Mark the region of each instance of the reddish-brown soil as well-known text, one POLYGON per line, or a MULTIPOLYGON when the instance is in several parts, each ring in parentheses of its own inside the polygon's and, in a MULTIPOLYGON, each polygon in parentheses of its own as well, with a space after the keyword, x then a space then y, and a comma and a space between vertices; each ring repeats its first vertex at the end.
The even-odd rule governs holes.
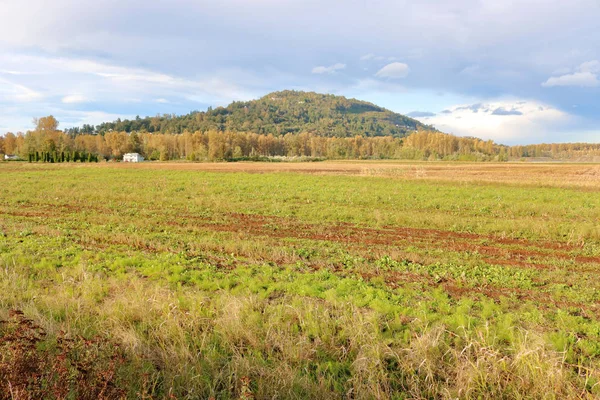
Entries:
POLYGON ((519 239, 509 239, 486 235, 427 229, 400 227, 368 228, 347 224, 322 225, 301 223, 293 219, 269 216, 241 214, 232 213, 225 216, 226 222, 216 222, 203 217, 198 218, 192 215, 183 215, 176 221, 168 222, 173 226, 192 226, 205 228, 214 231, 237 232, 258 236, 331 241, 368 246, 399 246, 434 247, 451 251, 476 253, 489 261, 499 260, 498 264, 521 266, 536 265, 547 259, 571 260, 580 263, 600 263, 600 257, 593 257, 575 254, 582 248, 564 243, 541 242, 519 239))
MULTIPOLYGON (((489 235, 416 228, 387 226, 379 228, 363 227, 347 223, 325 224, 309 224, 290 218, 260 215, 233 213, 215 214, 209 217, 183 213, 173 219, 162 210, 146 210, 152 213, 158 221, 169 221, 160 225, 161 229, 168 225, 175 231, 182 229, 204 232, 224 232, 241 235, 244 240, 254 237, 266 241, 289 238, 305 240, 327 241, 343 243, 361 254, 370 254, 372 249, 380 249, 379 253, 395 248, 402 249, 409 247, 422 250, 437 249, 448 252, 469 253, 470 256, 489 264, 522 268, 549 269, 565 268, 556 265, 557 260, 574 262, 573 272, 600 273, 600 257, 583 256, 581 247, 565 243, 506 238, 489 235)), ((592 312, 599 311, 600 304, 582 304, 557 300, 541 289, 529 290, 493 286, 477 287, 464 287, 461 283, 448 278, 438 281, 427 275, 414 273, 393 271, 370 271, 345 270, 334 265, 326 266, 319 260, 305 260, 308 266, 315 269, 327 267, 339 274, 360 274, 365 280, 381 276, 390 287, 397 287, 410 282, 430 286, 442 286, 452 297, 460 297, 466 294, 481 294, 491 298, 511 297, 521 300, 529 300, 561 307, 575 307, 592 312)), ((71 205, 30 204, 19 205, 18 211, 0 205, 0 214, 15 217, 19 219, 42 218, 48 222, 53 219, 64 219, 73 214, 84 212, 106 215, 117 214, 118 210, 71 205)), ((87 236, 75 238, 75 243, 89 250, 103 250, 113 246, 124 246, 151 253, 166 252, 182 252, 178 245, 157 243, 134 237, 105 235, 98 237, 87 236)), ((220 268, 229 269, 235 267, 226 256, 208 252, 200 254, 193 254, 220 268)), ((277 264, 290 263, 289 256, 282 256, 269 260, 277 264)), ((247 262, 257 261, 254 256, 241 254, 237 256, 247 257, 247 262)))
MULTIPOLYGON (((417 228, 388 226, 379 228, 361 227, 350 223, 318 224, 304 223, 292 218, 238 213, 217 214, 210 217, 181 213, 175 220, 163 214, 163 209, 149 210, 158 220, 171 227, 205 229, 209 231, 238 233, 253 236, 262 236, 272 238, 288 238, 338 242, 365 248, 381 246, 431 248, 470 254, 492 264, 529 268, 557 268, 547 264, 549 260, 571 261, 580 264, 596 264, 600 266, 600 257, 581 255, 581 247, 565 243, 506 238, 490 235, 417 228)), ((66 215, 86 211, 108 215, 118 212, 107 208, 89 207, 77 205, 49 205, 28 203, 19 206, 18 210, 0 208, 0 214, 28 218, 64 218, 66 215)))

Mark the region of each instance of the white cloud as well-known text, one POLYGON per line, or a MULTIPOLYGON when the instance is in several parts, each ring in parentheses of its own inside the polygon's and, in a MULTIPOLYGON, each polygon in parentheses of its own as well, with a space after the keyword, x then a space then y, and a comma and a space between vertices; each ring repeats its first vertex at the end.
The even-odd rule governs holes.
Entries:
POLYGON ((336 63, 336 64, 329 66, 318 66, 313 68, 312 71, 313 74, 329 74, 334 73, 339 70, 345 69, 347 65, 340 63, 336 63))
POLYGON ((80 126, 85 123, 95 125, 97 125, 103 122, 113 121, 119 118, 124 119, 134 119, 136 116, 129 114, 123 114, 109 113, 101 111, 82 111, 58 109, 54 108, 55 109, 50 109, 48 113, 56 116, 60 123, 61 128, 66 128, 76 126, 80 126))
POLYGON ((378 71, 375 76, 382 78, 389 78, 396 79, 405 78, 410 73, 410 69, 408 65, 404 63, 397 62, 393 62, 385 66, 378 71))
POLYGON ((580 65, 579 70, 581 72, 585 72, 596 73, 594 74, 600 73, 600 61, 596 60, 585 62, 584 63, 580 65))
POLYGON ((62 98, 62 103, 69 104, 83 103, 88 101, 88 99, 82 95, 80 94, 72 94, 66 96, 62 98))
POLYGON ((170 102, 167 99, 163 98, 159 98, 155 100, 158 103, 166 104, 170 102))
POLYGON ((364 55, 360 57, 360 60, 363 61, 367 61, 374 58, 375 56, 374 54, 370 53, 365 55, 364 55))
POLYGON ((63 104, 70 104, 88 102, 92 100, 121 103, 130 98, 138 98, 157 99, 171 97, 203 102, 246 100, 256 96, 234 82, 241 76, 243 80, 251 80, 235 71, 231 72, 224 71, 211 74, 199 79, 193 79, 155 71, 150 69, 117 65, 90 59, 58 57, 48 57, 19 54, 0 53, 0 65, 6 66, 10 70, 16 70, 23 65, 23 76, 11 75, 11 81, 0 77, 0 101, 3 97, 9 100, 32 101, 42 99, 42 93, 37 88, 43 88, 45 93, 60 97, 63 104), (27 87, 21 82, 28 82, 27 87))
MULTIPOLYGON (((234 69, 221 69, 199 77, 178 75, 145 68, 117 65, 111 62, 75 57, 58 57, 5 52, 0 51, 0 66, 7 71, 20 71, 20 75, 0 73, 0 113, 12 106, 17 106, 14 115, 2 115, 2 126, 23 131, 31 128, 31 118, 52 114, 56 116, 64 127, 82 122, 91 123, 85 118, 92 118, 96 121, 103 116, 110 117, 99 112, 109 103, 112 109, 125 114, 133 109, 142 114, 152 115, 166 111, 184 113, 198 108, 198 102, 202 105, 225 105, 234 100, 247 100, 258 97, 264 92, 251 89, 258 83, 254 74, 234 69), (96 114, 77 115, 77 119, 66 111, 74 108, 96 114), (56 111, 51 110, 52 106, 56 107, 56 111), (164 103, 168 98, 169 104, 164 103)), ((272 74, 275 80, 279 79, 276 74, 272 74)))
POLYGON ((22 71, 12 70, 6 70, 2 69, 1 71, 0 69, 0 74, 17 75, 25 75, 26 73, 22 71))
POLYGON ((600 81, 596 75, 590 72, 576 72, 576 73, 564 75, 557 77, 551 77, 546 81, 542 83, 543 87, 570 86, 583 87, 595 87, 600 85, 600 81))
POLYGON ((582 87, 595 87, 600 86, 600 82, 598 75, 600 72, 600 61, 594 60, 592 61, 584 62, 577 68, 576 72, 563 74, 559 76, 549 78, 548 80, 542 83, 543 87, 569 86, 582 87))
POLYGON ((42 93, 28 87, 19 83, 0 78, 0 100, 5 100, 11 102, 31 102, 42 99, 43 97, 42 93))
POLYGON ((24 132, 35 127, 32 122, 32 117, 37 116, 53 115, 59 120, 61 129, 76 126, 80 126, 85 123, 95 125, 108 121, 113 121, 118 118, 125 119, 133 119, 136 115, 110 113, 92 110, 88 111, 72 110, 60 107, 51 106, 46 104, 36 105, 36 114, 30 114, 27 104, 20 103, 4 108, 0 108, 0 135, 9 132, 24 132))
POLYGON ((177 83, 177 79, 169 75, 160 73, 145 69, 118 66, 92 60, 67 58, 49 58, 41 61, 52 66, 59 70, 76 73, 89 74, 111 79, 125 82, 130 81, 135 81, 159 84, 164 84, 168 85, 177 83))
POLYGON ((444 132, 467 136, 471 136, 483 138, 490 138, 498 142, 509 144, 542 141, 552 141, 553 134, 562 129, 572 126, 574 117, 556 108, 534 101, 528 101, 524 100, 512 101, 499 100, 490 102, 452 106, 434 116, 416 118, 434 126, 444 132))

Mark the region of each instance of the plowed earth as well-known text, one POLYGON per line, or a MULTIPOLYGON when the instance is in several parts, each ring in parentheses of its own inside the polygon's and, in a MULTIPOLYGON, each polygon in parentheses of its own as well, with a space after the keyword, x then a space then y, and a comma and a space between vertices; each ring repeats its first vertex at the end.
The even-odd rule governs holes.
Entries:
MULTIPOLYGON (((164 223, 173 227, 184 227, 205 228, 212 231, 241 233, 254 236, 263 236, 275 238, 290 238, 338 242, 366 246, 399 246, 433 247, 458 252, 471 252, 479 255, 492 264, 539 268, 554 268, 543 263, 547 259, 567 260, 581 264, 600 264, 600 257, 581 255, 582 247, 574 244, 545 241, 534 241, 462 232, 404 227, 384 227, 378 228, 362 227, 347 223, 323 224, 312 224, 300 222, 296 219, 265 215, 234 213, 214 214, 208 217, 178 212, 177 217, 165 214, 161 209, 146 210, 160 224, 164 223)), ((29 218, 63 218, 67 215, 87 211, 94 214, 106 216, 120 212, 109 208, 71 205, 60 205, 27 203, 20 205, 18 210, 0 206, 0 214, 29 218)))
MULTIPOLYGON (((341 243, 370 259, 394 249, 402 250, 409 248, 405 254, 410 254, 411 249, 438 249, 444 252, 464 253, 488 264, 516 268, 546 270, 566 270, 594 275, 600 272, 600 257, 584 256, 582 247, 573 244, 510 238, 461 232, 405 227, 363 227, 348 223, 318 224, 304 223, 292 218, 263 215, 235 213, 223 213, 206 216, 181 212, 175 216, 160 209, 143 209, 153 218, 149 225, 163 230, 165 225, 175 232, 179 231, 192 232, 201 240, 201 235, 213 232, 230 233, 244 240, 283 241, 289 239, 341 243)), ((483 287, 466 287, 450 278, 439 280, 423 274, 395 271, 349 271, 330 264, 329 267, 338 274, 357 274, 368 280, 380 276, 390 287, 397 287, 409 283, 443 287, 451 296, 460 297, 466 294, 479 293, 491 298, 509 297, 539 302, 540 306, 578 307, 584 314, 600 311, 600 303, 585 304, 557 299, 544 291, 544 283, 532 290, 528 290, 487 285, 483 287)), ((119 214, 122 210, 89 206, 24 203, 16 209, 0 204, 0 215, 26 220, 31 219, 48 222, 52 220, 61 221, 73 214, 86 215, 92 218, 102 218, 119 214)), ((108 235, 96 236, 88 234, 75 237, 74 242, 86 249, 105 249, 111 246, 126 246, 150 253, 169 251, 180 252, 180 248, 153 242, 142 238, 138 240, 125 240, 108 235)), ((224 270, 233 268, 225 257, 212 254, 203 258, 224 270)), ((323 260, 305 260, 312 269, 319 269, 328 265, 323 260)), ((283 258, 268 260, 277 263, 284 263, 289 260, 283 258)))

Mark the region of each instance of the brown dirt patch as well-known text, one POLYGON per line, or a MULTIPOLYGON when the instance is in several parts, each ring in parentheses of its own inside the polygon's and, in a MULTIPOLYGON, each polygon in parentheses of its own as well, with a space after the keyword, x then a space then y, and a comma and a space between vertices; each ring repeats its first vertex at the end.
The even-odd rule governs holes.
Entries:
POLYGON ((330 241, 367 246, 398 246, 435 247, 457 252, 467 252, 476 253, 493 264, 529 267, 553 259, 570 260, 580 263, 596 263, 600 265, 600 257, 577 255, 581 248, 563 243, 540 242, 521 239, 517 240, 493 237, 495 236, 426 229, 401 227, 373 228, 364 228, 349 224, 340 224, 322 225, 302 223, 288 218, 258 215, 232 213, 223 216, 225 221, 217 221, 191 215, 183 215, 176 221, 168 222, 173 226, 193 226, 221 232, 237 232, 257 236, 264 236, 278 238, 289 238, 330 241))
MULTIPOLYGON (((442 249, 453 252, 467 252, 491 264, 529 268, 558 268, 547 264, 552 260, 571 261, 580 264, 600 264, 600 257, 583 255, 581 247, 565 243, 506 238, 489 235, 419 228, 386 226, 381 228, 361 227, 350 223, 318 224, 304 223, 292 218, 252 214, 233 213, 215 214, 209 217, 183 213, 175 219, 160 209, 146 210, 154 215, 161 225, 166 225, 176 228, 199 228, 217 232, 227 232, 281 239, 289 238, 336 242, 359 246, 364 248, 383 246, 402 248, 410 247, 442 249)), ((99 207, 70 204, 45 204, 28 203, 19 205, 18 209, 0 209, 0 214, 26 218, 68 218, 69 215, 86 211, 107 215, 118 213, 118 210, 99 207)), ((124 242, 123 245, 131 245, 131 242, 124 242)), ((147 248, 152 251, 157 249, 147 248)))

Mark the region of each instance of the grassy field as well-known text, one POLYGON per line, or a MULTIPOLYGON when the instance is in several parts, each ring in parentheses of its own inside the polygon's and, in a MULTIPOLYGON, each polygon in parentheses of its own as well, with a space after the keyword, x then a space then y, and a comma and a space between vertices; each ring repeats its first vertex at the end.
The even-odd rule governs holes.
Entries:
POLYGON ((600 398, 600 165, 588 164, 471 164, 356 162, 297 164, 283 163, 37 165, 21 163, 0 163, 0 375, 0 399, 67 398, 363 399, 600 398))

